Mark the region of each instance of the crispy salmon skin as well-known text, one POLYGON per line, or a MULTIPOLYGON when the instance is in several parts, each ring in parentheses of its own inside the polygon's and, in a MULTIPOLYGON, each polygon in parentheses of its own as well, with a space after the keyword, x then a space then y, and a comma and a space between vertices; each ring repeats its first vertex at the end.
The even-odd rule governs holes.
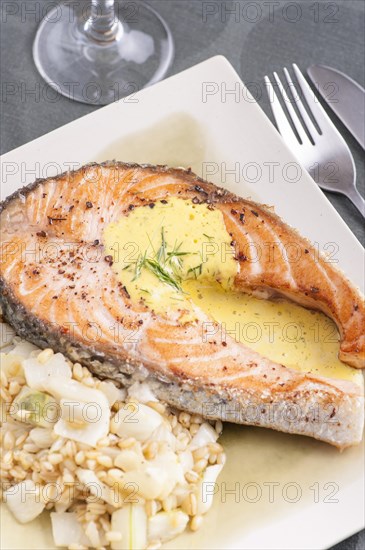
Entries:
POLYGON ((78 170, 36 182, 20 190, 2 203, 0 216, 2 248, 0 277, 2 306, 6 317, 18 333, 42 347, 50 346, 81 362, 98 375, 130 384, 136 380, 148 380, 158 397, 179 408, 202 413, 207 417, 269 427, 283 431, 308 435, 329 442, 342 448, 360 441, 363 427, 363 387, 351 381, 331 379, 295 371, 269 360, 228 336, 224 347, 207 333, 203 339, 205 314, 201 312, 196 323, 182 323, 172 315, 158 315, 140 303, 133 303, 126 289, 116 277, 103 250, 102 237, 105 227, 129 213, 133 208, 174 196, 206 205, 222 212, 225 225, 232 238, 239 267, 234 286, 236 290, 254 293, 266 298, 283 296, 307 307, 323 311, 336 322, 341 336, 340 359, 354 367, 364 367, 365 341, 363 330, 365 315, 363 298, 353 285, 305 240, 267 207, 238 197, 199 178, 189 170, 114 162, 91 164, 78 170), (285 413, 294 404, 301 409, 294 422, 285 413), (260 259, 250 257, 251 243, 260 248, 260 259), (288 253, 289 243, 296 244, 295 262, 288 253), (118 325, 118 338, 111 328, 118 325), (250 415, 254 406, 260 414, 250 415))

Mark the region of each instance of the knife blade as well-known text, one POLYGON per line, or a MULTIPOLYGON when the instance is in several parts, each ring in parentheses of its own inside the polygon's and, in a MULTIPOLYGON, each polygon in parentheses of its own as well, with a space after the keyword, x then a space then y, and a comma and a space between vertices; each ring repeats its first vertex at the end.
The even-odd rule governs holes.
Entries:
POLYGON ((306 71, 323 98, 364 149, 365 149, 365 90, 355 81, 342 72, 327 66, 319 65, 312 65, 306 71))

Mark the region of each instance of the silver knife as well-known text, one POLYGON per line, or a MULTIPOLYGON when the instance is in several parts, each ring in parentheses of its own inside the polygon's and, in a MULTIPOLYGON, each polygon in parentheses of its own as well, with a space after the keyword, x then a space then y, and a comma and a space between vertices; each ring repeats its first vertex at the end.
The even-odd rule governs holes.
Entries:
POLYGON ((343 73, 335 69, 326 66, 318 65, 311 65, 307 71, 309 76, 327 103, 361 145, 365 150, 365 90, 355 81, 343 73))

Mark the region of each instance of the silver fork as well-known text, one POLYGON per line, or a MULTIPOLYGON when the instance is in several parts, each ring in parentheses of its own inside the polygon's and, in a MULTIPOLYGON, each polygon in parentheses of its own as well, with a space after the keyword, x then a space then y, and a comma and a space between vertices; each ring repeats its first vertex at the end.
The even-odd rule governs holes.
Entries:
POLYGON ((325 190, 343 194, 351 201, 365 218, 365 202, 355 186, 356 170, 352 154, 346 143, 322 107, 297 65, 293 63, 293 69, 301 91, 320 130, 315 127, 304 105, 300 95, 287 69, 283 69, 286 80, 291 92, 290 99, 277 73, 273 73, 275 81, 288 113, 286 113, 280 102, 273 85, 268 76, 265 76, 265 82, 275 120, 279 131, 289 147, 320 187, 325 190), (294 101, 300 114, 301 120, 293 106, 294 101), (289 120, 297 131, 297 136, 291 127, 289 120))

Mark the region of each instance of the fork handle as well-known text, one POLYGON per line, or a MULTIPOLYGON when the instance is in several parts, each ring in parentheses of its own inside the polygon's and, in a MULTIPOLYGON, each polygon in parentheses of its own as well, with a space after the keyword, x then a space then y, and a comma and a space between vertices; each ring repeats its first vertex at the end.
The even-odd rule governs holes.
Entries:
POLYGON ((365 219, 365 201, 356 188, 354 188, 352 192, 347 194, 348 197, 365 219))

